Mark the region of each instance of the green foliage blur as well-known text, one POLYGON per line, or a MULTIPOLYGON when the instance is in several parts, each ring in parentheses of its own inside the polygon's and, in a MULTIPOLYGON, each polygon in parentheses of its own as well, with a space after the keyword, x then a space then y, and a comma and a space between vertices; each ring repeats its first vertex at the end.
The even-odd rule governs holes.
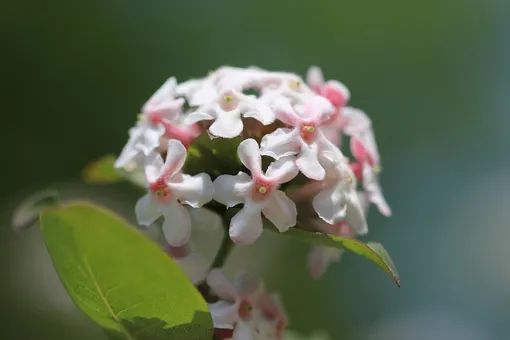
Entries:
MULTIPOLYGON (((0 4, 2 123, 0 127, 0 142, 3 148, 2 187, 0 198, 0 338, 28 340, 103 340, 104 334, 74 307, 57 278, 37 228, 16 234, 10 227, 10 214, 20 200, 40 188, 58 187, 67 198, 82 197, 107 205, 132 219, 132 209, 138 194, 126 186, 92 187, 79 183, 80 170, 93 159, 120 151, 142 104, 167 77, 174 75, 180 81, 200 76, 221 65, 250 66, 304 73, 310 64, 320 65, 328 78, 343 80, 353 93, 351 105, 362 108, 372 117, 383 163, 382 184, 395 216, 387 220, 372 209, 369 216, 369 235, 364 239, 383 243, 398 267, 404 286, 398 290, 379 268, 362 258, 347 255, 339 264, 332 266, 321 281, 312 281, 306 270, 307 246, 276 235, 265 235, 259 244, 235 250, 227 268, 232 273, 245 266, 267 277, 268 288, 282 292, 293 330, 308 334, 317 329, 327 329, 332 339, 373 340, 469 340, 508 339, 510 308, 510 209, 508 139, 510 96, 510 2, 491 0, 369 1, 320 0, 274 1, 266 0, 180 1, 90 0, 85 2, 9 0, 0 4)), ((210 256, 216 246, 205 243, 204 247, 210 256)))

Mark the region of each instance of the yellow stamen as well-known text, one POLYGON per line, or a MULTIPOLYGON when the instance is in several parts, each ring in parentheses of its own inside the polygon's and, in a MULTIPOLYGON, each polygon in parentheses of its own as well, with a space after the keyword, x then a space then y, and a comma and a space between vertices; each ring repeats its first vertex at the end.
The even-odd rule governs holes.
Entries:
POLYGON ((267 192, 267 188, 262 186, 258 188, 258 192, 261 194, 265 194, 267 192))
POLYGON ((377 174, 381 173, 382 171, 382 167, 379 165, 377 164, 373 166, 373 172, 377 174))
POLYGON ((228 103, 232 102, 233 98, 232 96, 226 95, 228 96, 224 96, 224 101, 228 103))
POLYGON ((345 181, 349 184, 352 184, 353 182, 353 181, 352 177, 348 174, 344 174, 344 176, 343 176, 345 181))

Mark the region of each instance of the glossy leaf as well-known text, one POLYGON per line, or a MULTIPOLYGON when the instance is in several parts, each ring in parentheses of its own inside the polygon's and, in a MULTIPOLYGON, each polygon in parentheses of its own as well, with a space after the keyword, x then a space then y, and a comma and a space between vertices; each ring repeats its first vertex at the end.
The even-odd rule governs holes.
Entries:
POLYGON ((14 230, 19 231, 26 229, 34 225, 38 220, 39 214, 45 209, 59 204, 59 199, 57 191, 53 190, 46 190, 37 193, 29 197, 19 204, 19 206, 14 211, 12 219, 12 226, 14 230))
MULTIPOLYGON (((396 268, 388 253, 381 244, 372 242, 366 244, 356 239, 352 238, 337 236, 332 236, 324 234, 307 231, 295 228, 292 228, 281 234, 295 238, 314 245, 334 248, 346 250, 364 257, 376 263, 391 276, 395 283, 401 288, 401 282, 396 268)), ((273 226, 269 230, 276 230, 273 226)))
POLYGON ((93 320, 107 331, 110 336, 116 339, 139 340, 166 339, 212 339, 212 321, 205 302, 199 293, 175 262, 170 259, 161 249, 113 213, 85 202, 76 202, 68 205, 43 211, 41 215, 41 228, 50 254, 56 269, 68 293, 80 309, 93 320))

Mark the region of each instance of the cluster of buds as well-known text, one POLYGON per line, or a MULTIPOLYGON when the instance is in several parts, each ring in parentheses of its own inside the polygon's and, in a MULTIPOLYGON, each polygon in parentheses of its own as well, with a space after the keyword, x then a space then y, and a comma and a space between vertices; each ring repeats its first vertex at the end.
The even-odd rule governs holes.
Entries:
MULTIPOLYGON (((129 131, 129 140, 114 165, 126 171, 144 173, 148 193, 136 203, 135 212, 138 223, 145 227, 162 220, 162 230, 168 244, 175 249, 186 247, 195 224, 208 222, 192 217, 199 210, 208 209, 224 217, 228 234, 233 242, 248 245, 260 238, 266 219, 282 233, 296 227, 331 235, 354 236, 367 234, 366 214, 371 203, 385 216, 392 214, 379 185, 380 160, 371 121, 363 111, 347 106, 351 92, 341 83, 333 80, 325 81, 318 66, 309 68, 306 84, 296 73, 272 72, 253 67, 243 68, 221 67, 203 78, 191 80, 178 84, 175 78, 168 79, 143 107, 137 125, 129 131), (196 161, 197 144, 203 149, 212 145, 235 146, 236 158, 224 146, 211 150, 214 166, 204 164, 191 172, 189 163, 196 161), (340 150, 343 136, 349 137, 351 158, 346 157, 340 150)), ((222 329, 232 329, 233 339, 245 339, 235 334, 275 330, 273 338, 279 339, 287 322, 280 308, 273 308, 274 317, 267 317, 271 299, 264 295, 264 299, 232 289, 217 289, 220 275, 214 271, 209 273, 206 280, 222 300, 211 308, 213 318, 222 329), (226 319, 220 317, 227 307, 237 310, 226 319), (256 328, 248 320, 258 320, 256 328)), ((309 270, 314 277, 320 277, 330 261, 338 260, 341 254, 337 249, 313 248, 309 257, 309 270)))

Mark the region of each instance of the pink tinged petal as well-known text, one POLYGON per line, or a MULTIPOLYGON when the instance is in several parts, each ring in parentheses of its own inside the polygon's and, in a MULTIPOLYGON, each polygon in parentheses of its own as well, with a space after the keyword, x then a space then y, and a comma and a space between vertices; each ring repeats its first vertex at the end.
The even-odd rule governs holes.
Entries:
POLYGON ((325 189, 318 193, 314 198, 312 202, 313 208, 317 213, 319 217, 328 223, 332 225, 342 220, 346 217, 346 208, 344 202, 345 194, 342 185, 337 185, 330 188, 325 189))
POLYGON ((235 243, 244 244, 251 244, 257 240, 262 233, 263 229, 261 214, 262 206, 248 201, 244 206, 232 219, 230 224, 229 233, 230 237, 235 243))
POLYGON ((174 139, 169 139, 168 144, 167 153, 164 168, 164 175, 170 178, 180 172, 184 164, 187 155, 187 151, 183 144, 179 141, 174 139))
POLYGON ((277 185, 288 182, 298 175, 299 171, 296 165, 296 158, 291 156, 287 156, 279 159, 271 163, 268 168, 266 172, 266 177, 271 181, 277 185))
POLYGON ((274 224, 277 229, 281 232, 285 232, 291 227, 296 226, 297 210, 295 204, 291 199, 286 196, 284 192, 278 190, 273 192, 266 202, 262 212, 266 218, 274 224))
POLYGON ((233 334, 233 340, 253 340, 255 339, 253 333, 254 332, 253 328, 250 323, 244 322, 240 322, 236 324, 233 334))
POLYGON ((194 284, 201 282, 205 279, 209 266, 207 262, 204 258, 197 254, 192 253, 184 257, 174 259, 181 268, 194 284))
POLYGON ((179 203, 175 200, 173 200, 169 203, 164 205, 162 213, 165 219, 162 228, 165 237, 168 243, 172 246, 181 246, 187 243, 190 237, 191 231, 191 219, 187 210, 179 203))
POLYGON ((210 133, 217 137, 228 138, 233 138, 240 135, 243 129, 243 124, 238 109, 232 111, 220 111, 217 116, 215 121, 209 128, 210 133))
POLYGON ((136 219, 139 225, 146 226, 150 226, 162 215, 161 208, 160 204, 153 198, 151 194, 147 194, 140 198, 137 202, 135 206, 135 213, 136 219))
POLYGON ((157 153, 151 153, 151 154, 147 156, 146 160, 145 169, 145 175, 148 183, 153 183, 157 181, 160 177, 162 174, 164 166, 163 160, 161 156, 157 153))
POLYGON ((219 301, 215 303, 208 304, 209 309, 213 322, 214 328, 228 329, 232 329, 237 321, 238 319, 237 309, 237 305, 223 301, 219 301))
POLYGON ((194 208, 198 208, 212 200, 214 193, 214 186, 208 174, 202 173, 194 176, 186 175, 181 176, 182 181, 168 183, 168 185, 175 197, 182 203, 188 204, 194 208))
POLYGON ((261 156, 258 143, 253 139, 247 139, 240 143, 237 150, 239 158, 245 167, 250 170, 253 177, 258 177, 262 176, 261 163, 261 156))
POLYGON ((245 173, 239 172, 236 176, 228 175, 222 175, 216 178, 214 182, 214 200, 224 205, 228 208, 244 202, 246 197, 249 193, 252 186, 252 178, 245 173))
POLYGON ((309 86, 317 93, 319 93, 322 86, 324 82, 324 79, 323 74, 321 70, 318 66, 311 66, 308 70, 307 72, 306 79, 309 86))
POLYGON ((196 111, 189 114, 185 117, 184 122, 185 124, 190 125, 201 121, 208 120, 213 120, 216 118, 212 115, 204 111, 196 111))
POLYGON ((222 299, 228 301, 234 302, 237 296, 237 291, 233 284, 226 278, 221 269, 216 268, 211 270, 207 276, 206 281, 209 286, 216 295, 222 299))
POLYGON ((332 105, 338 108, 346 105, 350 98, 350 92, 346 86, 342 83, 334 80, 330 80, 325 83, 320 94, 325 97, 330 101, 332 105))
POLYGON ((342 252, 342 251, 334 248, 312 247, 308 255, 308 259, 307 264, 310 274, 313 278, 317 279, 323 276, 328 267, 331 262, 339 262, 342 252))
POLYGON ((301 142, 300 139, 299 129, 294 129, 280 128, 270 134, 264 136, 261 142, 261 154, 267 156, 277 159, 288 156, 297 154, 299 151, 301 142))
POLYGON ((318 158, 318 154, 317 145, 313 144, 309 145, 305 143, 302 143, 300 152, 297 159, 296 164, 300 171, 307 177, 314 180, 323 180, 325 176, 325 171, 319 162, 318 158))

